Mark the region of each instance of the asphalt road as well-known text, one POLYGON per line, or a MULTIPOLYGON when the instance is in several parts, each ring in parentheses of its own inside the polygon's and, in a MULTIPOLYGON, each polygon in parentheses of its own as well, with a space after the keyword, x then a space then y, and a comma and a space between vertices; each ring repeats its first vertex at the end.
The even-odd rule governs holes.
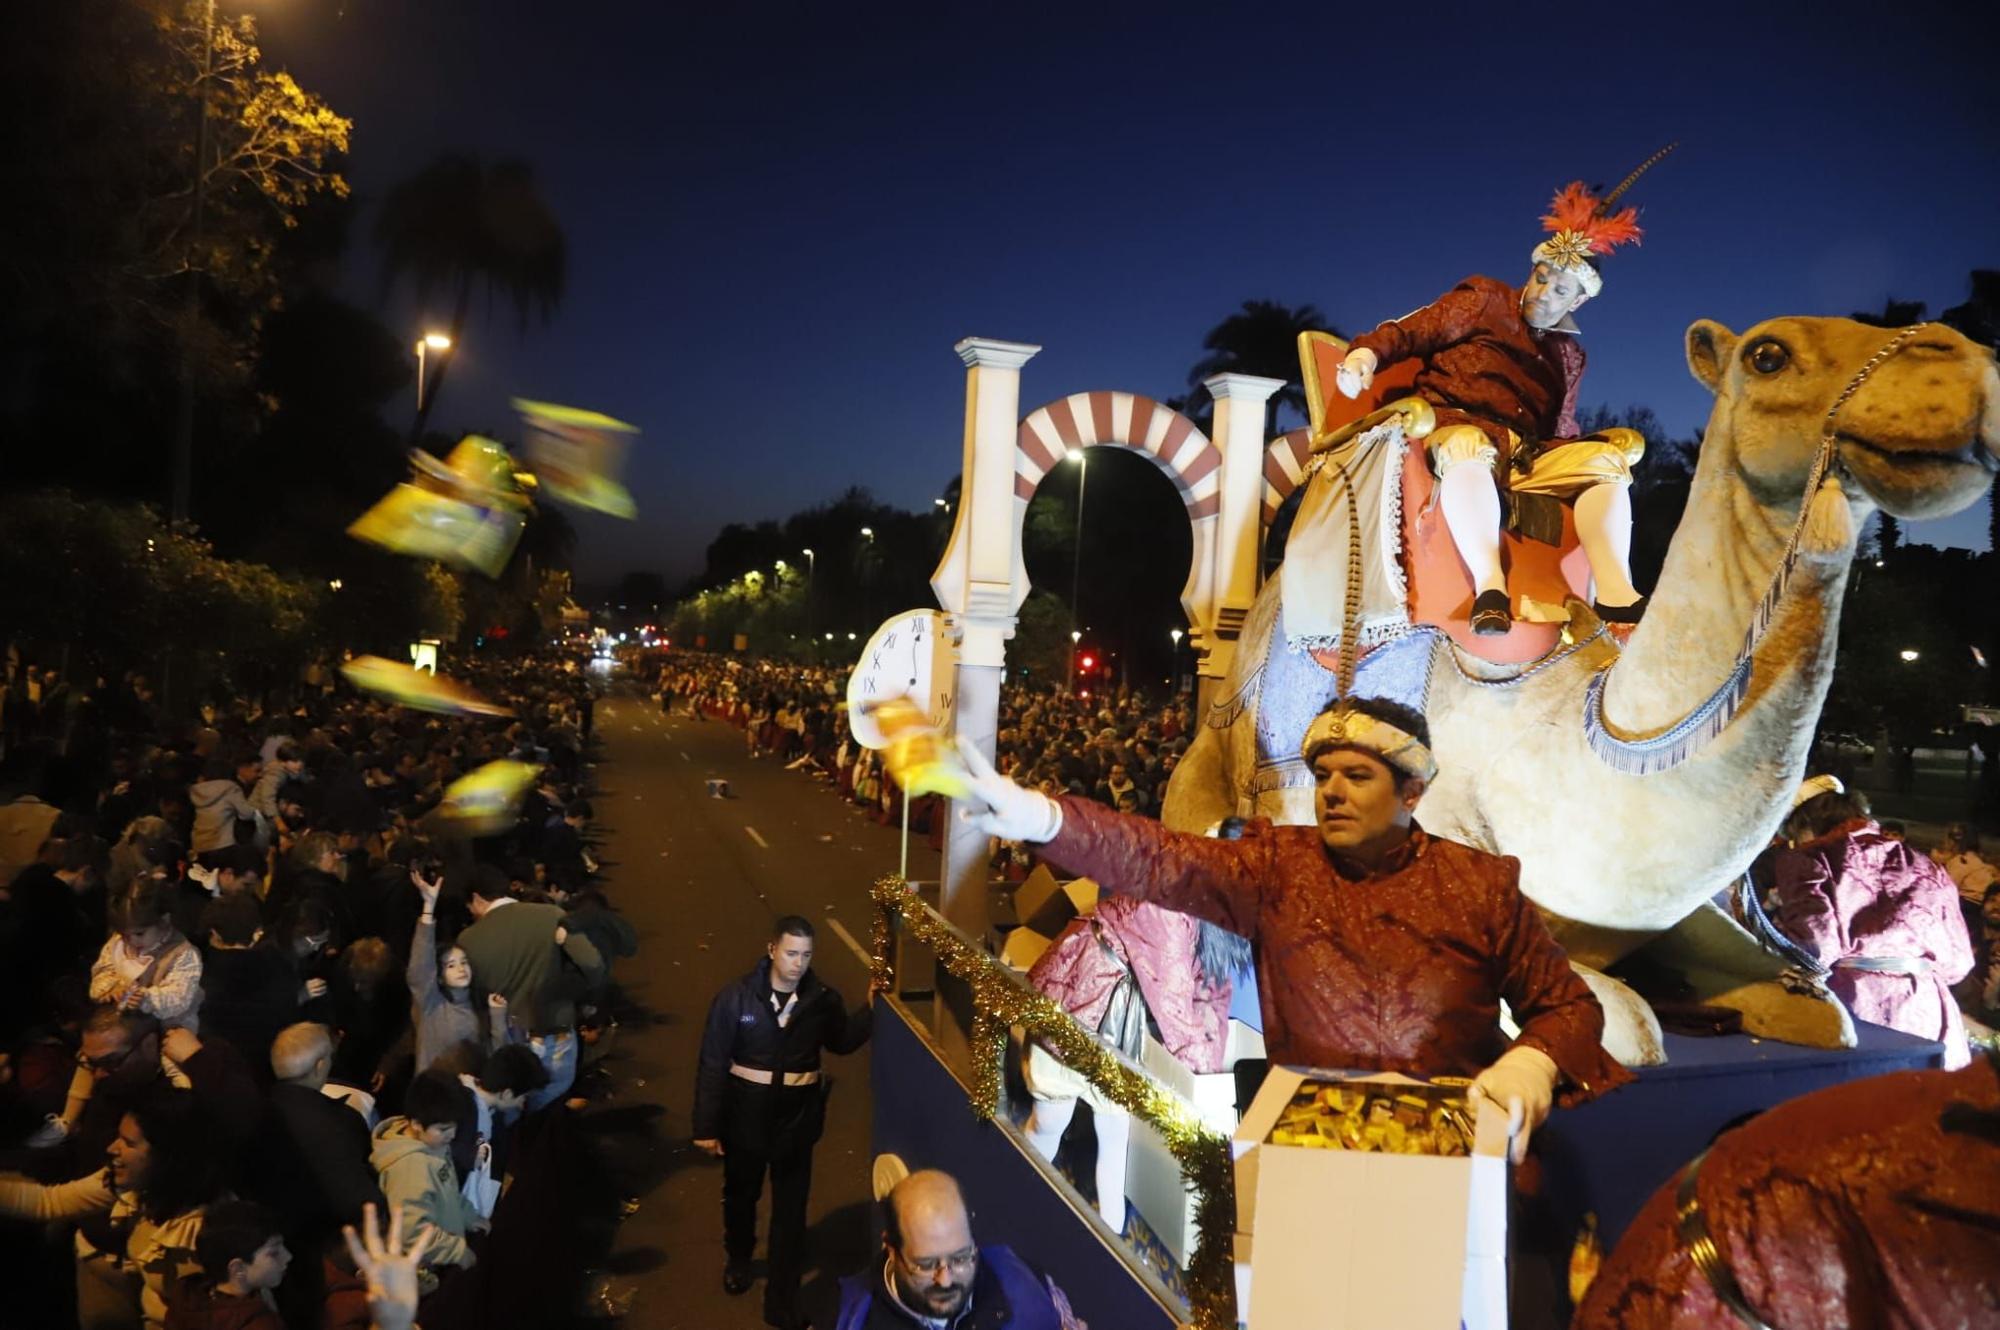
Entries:
MULTIPOLYGON (((703 1022, 713 993, 755 964, 775 918, 795 912, 819 924, 814 969, 853 1006, 866 992, 866 970, 840 931, 865 948, 870 929, 869 885, 898 864, 898 831, 875 825, 820 782, 769 759, 748 760, 741 730, 720 722, 661 717, 651 700, 623 690, 599 703, 595 722, 603 747, 594 812, 603 829, 608 893, 640 932, 640 955, 618 963, 616 978, 639 1013, 624 1020, 606 1064, 613 1092, 585 1116, 631 1212, 620 1225, 609 1265, 614 1285, 635 1295, 623 1325, 651 1330, 734 1330, 761 1326, 761 1283, 739 1298, 721 1290, 721 1165, 689 1145, 694 1072, 703 1022), (704 789, 710 776, 730 782, 730 798, 711 798, 704 789)), ((869 1051, 849 1057, 827 1059, 834 1080, 827 1131, 816 1152, 809 1245, 814 1269, 807 1286, 855 1270, 876 1248, 869 1215, 869 1051)), ((934 873, 934 854, 920 843, 912 847, 912 875, 934 873)))

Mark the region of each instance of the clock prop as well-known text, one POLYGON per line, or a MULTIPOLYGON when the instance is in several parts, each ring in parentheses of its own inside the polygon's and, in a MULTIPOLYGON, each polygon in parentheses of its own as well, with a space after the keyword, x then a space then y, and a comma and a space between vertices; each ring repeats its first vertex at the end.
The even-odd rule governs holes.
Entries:
POLYGON ((850 730, 861 745, 884 752, 884 768, 908 795, 940 793, 956 800, 966 793, 965 772, 949 739, 953 706, 953 654, 943 612, 919 609, 894 616, 875 630, 848 680, 847 707, 850 730))

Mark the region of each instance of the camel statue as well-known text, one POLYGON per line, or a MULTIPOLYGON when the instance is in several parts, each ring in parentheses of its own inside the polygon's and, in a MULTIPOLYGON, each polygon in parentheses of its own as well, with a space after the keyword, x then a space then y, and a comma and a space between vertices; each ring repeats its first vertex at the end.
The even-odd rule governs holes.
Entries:
MULTIPOLYGON (((1441 636, 1395 644, 1427 653, 1421 696, 1441 773, 1416 811, 1427 830, 1521 860, 1521 884, 1607 1008, 1606 1047, 1630 1065, 1663 1061, 1655 1018, 1634 992, 1596 973, 1637 951, 1682 973, 1702 1000, 1740 1010, 1748 1033, 1819 1046, 1853 1046, 1852 1021, 1830 994, 1783 974, 1782 963, 1708 901, 1733 884, 1777 831, 1799 781, 1832 674, 1843 587, 1863 520, 1876 507, 1904 519, 1944 516, 1973 504, 2000 469, 2000 378, 1993 352, 1940 325, 1922 325, 1882 356, 1893 333, 1840 318, 1785 317, 1759 323, 1741 335, 1706 319, 1691 326, 1685 344, 1692 373, 1716 395, 1688 504, 1646 616, 1621 649, 1579 602, 1571 602, 1573 649, 1526 669, 1479 662, 1441 636), (1752 652, 1747 688, 1721 728, 1669 768, 1628 775, 1594 751, 1584 726, 1589 685, 1601 674, 1602 731, 1635 742, 1668 730, 1711 697, 1736 666, 1754 616, 1793 540, 1798 556, 1752 652), (1829 483, 1805 493, 1825 437, 1829 483)), ((1234 668, 1170 784, 1163 815, 1170 825, 1198 830, 1234 813, 1311 823, 1311 776, 1297 758, 1298 733, 1329 692, 1299 671, 1330 681, 1332 672, 1286 649, 1280 618, 1282 569, 1261 590, 1245 623, 1234 668)), ((1365 660, 1355 690, 1371 692, 1365 660)))

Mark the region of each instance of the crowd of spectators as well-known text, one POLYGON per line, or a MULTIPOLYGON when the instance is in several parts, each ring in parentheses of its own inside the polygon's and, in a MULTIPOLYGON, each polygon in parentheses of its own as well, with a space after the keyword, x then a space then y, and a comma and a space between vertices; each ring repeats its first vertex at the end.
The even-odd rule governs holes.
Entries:
POLYGON ((582 1263, 560 1223, 579 1070, 608 1030, 611 961, 635 951, 633 931, 604 896, 592 851, 592 686, 572 661, 526 658, 461 668, 460 678, 513 710, 511 719, 429 715, 353 694, 322 666, 279 697, 211 697, 188 724, 168 724, 142 676, 73 692, 46 673, 10 660, 0 722, 7 749, 0 771, 0 1267, 10 1324, 61 1327, 402 1327, 413 1311, 391 1296, 413 1270, 425 1327, 553 1324, 564 1318, 582 1263), (434 814, 453 780, 503 757, 540 770, 509 831, 468 840, 434 814), (386 1247, 374 1222, 375 1206, 390 1220, 386 1247))
MULTIPOLYGON (((1009 684, 1001 690, 996 765, 1003 774, 1050 795, 1071 792, 1122 810, 1157 817, 1172 774, 1190 738, 1185 705, 1153 702, 1136 694, 1090 694, 1009 684)), ((854 742, 845 718, 846 668, 743 661, 723 656, 677 651, 658 666, 657 691, 663 710, 728 723, 742 727, 750 756, 775 760, 825 780, 839 793, 888 823, 901 817, 900 793, 882 773, 878 754, 854 742)), ((911 808, 913 830, 930 830, 936 823, 935 799, 917 801, 911 808)))

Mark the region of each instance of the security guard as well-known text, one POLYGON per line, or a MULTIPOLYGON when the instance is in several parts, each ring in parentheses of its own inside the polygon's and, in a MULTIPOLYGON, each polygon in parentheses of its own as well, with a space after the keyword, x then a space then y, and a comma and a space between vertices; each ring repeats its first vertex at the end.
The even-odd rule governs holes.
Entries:
POLYGON ((819 1066, 822 1049, 843 1055, 860 1049, 872 1031, 870 1007, 849 1014, 839 994, 810 971, 814 947, 814 926, 801 916, 779 918, 766 957, 749 974, 720 991, 711 1004, 700 1053, 693 1118, 695 1146, 724 1160, 725 1291, 737 1295, 750 1288, 756 1207, 768 1168, 772 1194, 764 1318, 768 1324, 790 1330, 798 1324, 796 1301, 802 1272, 812 1150, 824 1126, 825 1091, 819 1066))

